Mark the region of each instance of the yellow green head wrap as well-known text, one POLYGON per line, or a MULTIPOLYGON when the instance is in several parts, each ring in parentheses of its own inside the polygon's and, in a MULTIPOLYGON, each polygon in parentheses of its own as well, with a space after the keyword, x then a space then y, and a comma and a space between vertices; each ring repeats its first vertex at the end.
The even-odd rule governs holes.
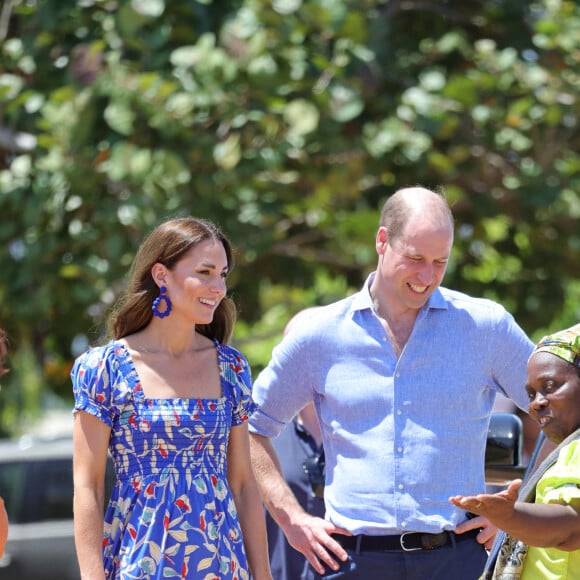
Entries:
POLYGON ((549 352, 568 362, 578 368, 580 368, 580 323, 565 330, 560 331, 554 334, 546 336, 539 341, 532 354, 539 352, 549 352))

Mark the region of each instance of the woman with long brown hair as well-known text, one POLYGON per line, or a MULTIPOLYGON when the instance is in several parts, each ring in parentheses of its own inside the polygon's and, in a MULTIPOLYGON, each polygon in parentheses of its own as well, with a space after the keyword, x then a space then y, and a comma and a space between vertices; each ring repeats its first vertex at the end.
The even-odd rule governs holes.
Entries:
POLYGON ((270 580, 263 511, 251 466, 246 420, 256 407, 250 396, 251 382, 249 365, 242 354, 228 344, 235 322, 235 306, 226 296, 226 278, 234 265, 230 242, 212 222, 190 217, 170 220, 157 227, 142 244, 134 260, 128 292, 109 319, 110 342, 90 350, 78 358, 72 372, 75 401, 74 442, 74 503, 75 539, 82 578, 99 579, 226 578, 270 580), (108 451, 113 458, 117 480, 103 521, 105 466, 108 451))

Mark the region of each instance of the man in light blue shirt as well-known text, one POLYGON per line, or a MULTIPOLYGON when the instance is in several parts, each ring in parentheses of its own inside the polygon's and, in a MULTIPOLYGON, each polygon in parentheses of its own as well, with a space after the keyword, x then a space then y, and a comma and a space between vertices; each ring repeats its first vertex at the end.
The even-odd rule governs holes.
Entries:
POLYGON ((465 512, 447 502, 459 490, 468 495, 484 492, 484 447, 495 394, 501 392, 525 410, 528 402, 524 386, 527 359, 534 346, 507 311, 498 304, 440 287, 453 243, 453 218, 444 196, 416 186, 400 190, 385 203, 375 241, 379 264, 358 294, 317 310, 275 349, 270 363, 254 382, 253 397, 260 407, 250 420, 252 458, 264 503, 293 546, 304 554, 310 563, 302 578, 330 578, 468 580, 477 578, 486 560, 485 544, 490 544, 496 529, 481 517, 468 521, 465 512), (314 400, 323 435, 326 458, 325 521, 305 513, 284 483, 271 441, 307 402, 314 400))

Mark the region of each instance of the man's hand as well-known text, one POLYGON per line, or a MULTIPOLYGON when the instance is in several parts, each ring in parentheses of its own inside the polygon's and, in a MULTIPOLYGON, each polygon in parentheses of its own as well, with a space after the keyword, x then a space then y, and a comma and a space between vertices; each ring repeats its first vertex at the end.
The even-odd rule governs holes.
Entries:
POLYGON ((454 531, 457 535, 472 530, 477 529, 481 532, 477 535, 476 539, 479 543, 484 545, 487 550, 491 549, 498 528, 487 519, 482 516, 476 516, 458 525, 454 531))
POLYGON ((346 561, 348 556, 345 550, 332 538, 331 534, 351 535, 348 531, 337 527, 325 520, 308 514, 295 497, 283 476, 282 469, 270 439, 260 435, 250 433, 250 441, 253 467, 264 504, 285 535, 291 546, 303 554, 318 573, 323 574, 327 571, 324 567, 323 563, 331 570, 337 570, 341 567, 337 560, 346 561))
POLYGON ((290 545, 303 554, 318 573, 323 574, 329 570, 338 570, 340 565, 337 559, 344 562, 348 559, 348 554, 336 540, 332 538, 331 534, 351 535, 348 531, 337 527, 322 518, 315 517, 303 512, 297 519, 289 524, 284 531, 290 545), (327 566, 325 570, 323 563, 327 566))

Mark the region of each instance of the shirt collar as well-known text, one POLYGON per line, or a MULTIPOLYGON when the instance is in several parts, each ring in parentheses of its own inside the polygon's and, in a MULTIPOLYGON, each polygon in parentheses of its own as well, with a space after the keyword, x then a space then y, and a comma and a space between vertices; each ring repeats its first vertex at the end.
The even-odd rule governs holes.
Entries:
MULTIPOLYGON (((376 272, 372 272, 367 278, 361 290, 356 294, 354 296, 351 307, 351 314, 358 310, 362 310, 369 309, 374 311, 374 306, 370 291, 370 287, 375 276, 376 272)), ((421 311, 425 311, 429 309, 447 309, 448 307, 447 303, 439 287, 431 294, 426 304, 421 309, 421 311)))
POLYGON ((372 272, 367 278, 362 288, 359 292, 354 295, 353 300, 351 304, 351 313, 354 313, 355 311, 369 309, 374 310, 373 300, 370 294, 370 288, 376 272, 372 272))

